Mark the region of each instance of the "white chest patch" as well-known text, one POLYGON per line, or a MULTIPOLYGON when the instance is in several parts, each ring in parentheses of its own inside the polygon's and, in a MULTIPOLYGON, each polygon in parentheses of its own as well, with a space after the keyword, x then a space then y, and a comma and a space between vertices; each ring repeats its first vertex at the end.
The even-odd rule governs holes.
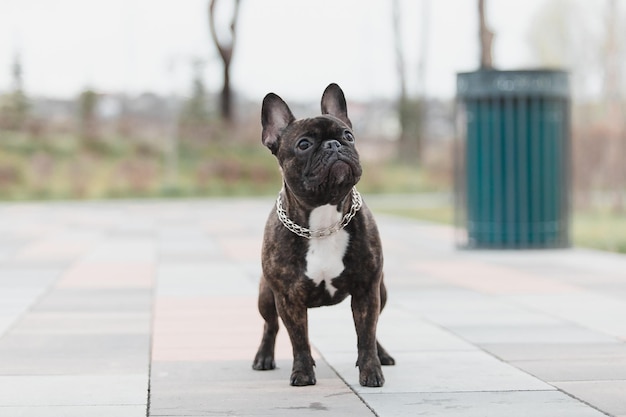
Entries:
MULTIPOLYGON (((314 238, 309 240, 309 245, 306 257, 307 267, 305 274, 318 285, 325 281, 325 287, 332 297, 337 289, 332 285, 331 280, 339 276, 344 269, 343 258, 349 242, 349 235, 345 230, 341 230, 331 235, 323 238, 314 238)), ((336 210, 336 206, 328 205, 316 208, 311 212, 309 222, 309 228, 312 230, 324 229, 333 225, 341 219, 342 214, 336 210)))

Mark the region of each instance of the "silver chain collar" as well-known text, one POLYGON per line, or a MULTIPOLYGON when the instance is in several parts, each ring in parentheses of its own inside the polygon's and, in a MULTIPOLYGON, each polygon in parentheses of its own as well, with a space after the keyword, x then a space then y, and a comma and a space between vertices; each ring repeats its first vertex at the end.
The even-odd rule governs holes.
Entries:
POLYGON ((363 203, 361 196, 354 186, 352 192, 352 204, 349 211, 344 215, 342 219, 329 227, 322 229, 312 231, 293 222, 288 216, 286 211, 283 207, 281 193, 279 193, 276 203, 276 212, 279 219, 286 228, 297 235, 309 239, 327 237, 345 228, 361 208, 363 203))

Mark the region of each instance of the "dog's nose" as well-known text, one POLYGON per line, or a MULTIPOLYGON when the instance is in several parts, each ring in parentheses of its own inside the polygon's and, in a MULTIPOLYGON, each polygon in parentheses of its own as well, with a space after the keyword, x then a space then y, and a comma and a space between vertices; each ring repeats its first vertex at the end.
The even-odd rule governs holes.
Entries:
POLYGON ((334 140, 329 140, 325 141, 323 145, 325 150, 335 150, 335 151, 341 148, 342 146, 340 142, 336 140, 332 139, 334 140))

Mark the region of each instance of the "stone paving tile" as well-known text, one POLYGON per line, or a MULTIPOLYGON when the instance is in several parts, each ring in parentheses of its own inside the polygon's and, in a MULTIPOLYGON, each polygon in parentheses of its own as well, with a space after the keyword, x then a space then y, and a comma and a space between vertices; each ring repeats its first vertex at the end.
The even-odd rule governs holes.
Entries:
POLYGON ((599 283, 590 283, 587 287, 595 293, 607 296, 614 298, 619 298, 626 301, 626 282, 620 281, 621 282, 599 283))
POLYGON ((156 245, 153 239, 147 238, 133 238, 117 238, 115 239, 109 238, 89 252, 83 259, 86 262, 155 262, 157 256, 156 245))
POLYGON ((81 417, 146 417, 146 408, 144 405, 112 406, 107 405, 85 406, 29 406, 9 407, 0 405, 0 416, 15 417, 40 417, 44 416, 81 417))
MULTIPOLYGON (((389 296, 394 305, 398 305, 407 310, 425 316, 434 313, 450 313, 457 314, 460 312, 485 312, 500 311, 508 309, 514 311, 520 311, 503 300, 491 296, 466 289, 452 286, 442 286, 414 289, 409 286, 407 289, 400 287, 399 291, 390 292, 389 296)), ((390 286, 395 284, 395 278, 391 275, 387 274, 387 280, 390 286)))
POLYGON ((57 261, 73 261, 89 249, 83 243, 77 242, 69 242, 53 240, 44 240, 29 244, 24 247, 15 254, 15 259, 18 261, 28 262, 57 261))
POLYGON ((64 288, 52 290, 32 308, 33 311, 42 312, 70 312, 74 311, 87 312, 143 312, 151 310, 152 300, 152 289, 85 289, 64 288))
POLYGON ((561 324, 559 325, 523 325, 511 326, 499 325, 449 326, 450 330, 472 343, 479 344, 516 343, 570 343, 574 344, 589 343, 610 343, 616 341, 616 339, 603 333, 591 330, 580 326, 568 324, 561 324))
POLYGON ((84 262, 76 263, 66 271, 57 285, 58 288, 152 288, 155 271, 153 263, 147 262, 110 262, 96 261, 94 262, 84 262))
POLYGON ((150 313, 146 312, 125 313, 107 312, 102 313, 66 312, 39 313, 31 312, 21 318, 18 326, 13 330, 13 334, 117 334, 147 334, 151 333, 152 318, 150 313))
POLYGON ((540 278, 535 275, 526 273, 510 268, 492 265, 474 260, 458 260, 454 262, 421 262, 418 267, 421 271, 426 272, 455 285, 488 294, 525 294, 574 292, 579 290, 576 287, 548 279, 540 278))
POLYGON ((492 325, 496 326, 543 325, 554 325, 563 324, 562 320, 519 306, 513 305, 500 299, 466 291, 462 291, 452 288, 440 288, 407 289, 398 295, 394 295, 393 303, 407 310, 416 312, 427 319, 444 327, 467 326, 479 326, 492 325), (463 314, 459 314, 462 310, 463 314))
POLYGON ((626 356, 619 357, 602 358, 588 358, 537 360, 515 361, 509 362, 513 365, 545 381, 551 382, 556 381, 586 381, 609 380, 626 380, 626 356))
POLYGON ((257 294, 259 275, 253 275, 240 265, 222 262, 204 262, 200 263, 167 263, 160 266, 157 273, 158 277, 157 296, 232 296, 247 295, 253 297, 257 294))
POLYGON ((626 340, 626 320, 616 320, 617 317, 626 317, 626 299, 621 299, 614 297, 589 292, 577 293, 545 295, 528 295, 511 297, 515 302, 545 313, 594 329, 626 340))
POLYGON ((626 265, 626 260, 623 255, 612 253, 580 248, 576 248, 569 250, 561 251, 558 258, 555 263, 558 266, 568 266, 579 271, 585 271, 596 276, 596 281, 606 279, 623 281, 623 272, 626 265))
POLYGON ((0 375, 0 405, 7 407, 88 406, 115 406, 126 405, 145 406, 148 392, 148 380, 147 375, 75 375, 41 376, 0 375))
POLYGON ((9 267, 4 266, 4 263, 0 263, 0 289, 17 288, 37 288, 39 289, 46 288, 57 280, 65 269, 62 268, 43 268, 25 267, 21 268, 9 267))
POLYGON ((584 359, 596 358, 610 361, 614 358, 622 358, 626 357, 626 344, 620 342, 616 340, 611 343, 586 343, 582 344, 560 343, 549 344, 539 343, 514 343, 492 344, 481 344, 481 348, 506 361, 543 360, 584 359))
POLYGON ((10 246, 5 244, 0 244, 0 263, 5 261, 11 258, 18 247, 13 245, 10 246))
POLYGON ((557 318, 513 306, 495 306, 491 309, 469 310, 464 310, 462 315, 453 310, 445 311, 434 311, 426 313, 425 316, 431 321, 448 328, 480 326, 498 326, 502 327, 507 326, 555 326, 562 325, 563 321, 557 318))
MULTIPOLYGON (((251 297, 179 297, 166 296, 157 298, 155 305, 155 322, 153 330, 152 361, 177 361, 181 362, 198 361, 212 361, 220 359, 247 361, 251 364, 262 336, 263 322, 256 309, 256 300, 251 297)), ((276 349, 276 360, 291 363, 291 346, 285 330, 278 333, 276 349)))
POLYGON ((561 392, 553 391, 514 391, 510 392, 464 392, 442 393, 413 393, 377 394, 361 393, 362 398, 375 410, 379 416, 392 417, 422 416, 469 417, 580 417, 601 417, 606 415, 591 408, 561 392))
POLYGON ((10 328, 18 318, 20 313, 8 314, 10 313, 0 313, 0 335, 1 335, 5 332, 10 329, 10 328))
POLYGON ((181 262, 191 262, 191 263, 203 261, 205 262, 210 259, 214 259, 221 255, 219 248, 213 239, 203 238, 194 238, 186 239, 178 238, 174 239, 161 237, 158 248, 159 260, 166 262, 178 261, 181 262))
POLYGON ((69 334, 23 334, 11 332, 0 339, 0 375, 67 375, 90 374, 122 374, 147 372, 149 364, 150 340, 150 335, 118 334, 110 335, 88 334, 77 335, 69 334))
POLYGON ((626 380, 617 380, 615 381, 589 381, 555 382, 554 385, 575 397, 614 416, 621 416, 626 415, 626 380))
POLYGON ((259 256, 258 254, 261 253, 262 240, 255 237, 249 237, 229 237, 220 239, 221 245, 225 254, 235 261, 258 260, 259 256))

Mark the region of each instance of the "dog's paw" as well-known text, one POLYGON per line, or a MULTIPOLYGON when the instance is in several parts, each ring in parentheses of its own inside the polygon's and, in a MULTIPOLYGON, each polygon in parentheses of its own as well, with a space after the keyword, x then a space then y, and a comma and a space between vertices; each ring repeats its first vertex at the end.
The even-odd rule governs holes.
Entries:
POLYGON ((395 365, 395 359, 392 357, 386 352, 379 352, 378 356, 381 363, 381 365, 389 366, 390 365, 395 365))
POLYGON ((380 361, 381 365, 395 365, 395 361, 393 357, 383 348, 379 342, 377 342, 377 355, 380 361))
POLYGON ((275 369, 276 365, 275 364, 274 355, 265 355, 261 353, 257 353, 252 366, 253 370, 270 370, 275 369))
POLYGON ((316 384, 316 380, 314 368, 315 364, 314 360, 310 356, 294 360, 294 362, 290 379, 290 384, 293 386, 301 386, 314 385, 316 384))
POLYGON ((295 371, 292 372, 290 380, 290 384, 293 386, 299 386, 316 385, 316 378, 314 373, 311 369, 311 372, 295 371))
POLYGON ((371 366, 359 367, 359 381, 362 386, 369 387, 382 387, 385 381, 380 365, 375 365, 371 366))

